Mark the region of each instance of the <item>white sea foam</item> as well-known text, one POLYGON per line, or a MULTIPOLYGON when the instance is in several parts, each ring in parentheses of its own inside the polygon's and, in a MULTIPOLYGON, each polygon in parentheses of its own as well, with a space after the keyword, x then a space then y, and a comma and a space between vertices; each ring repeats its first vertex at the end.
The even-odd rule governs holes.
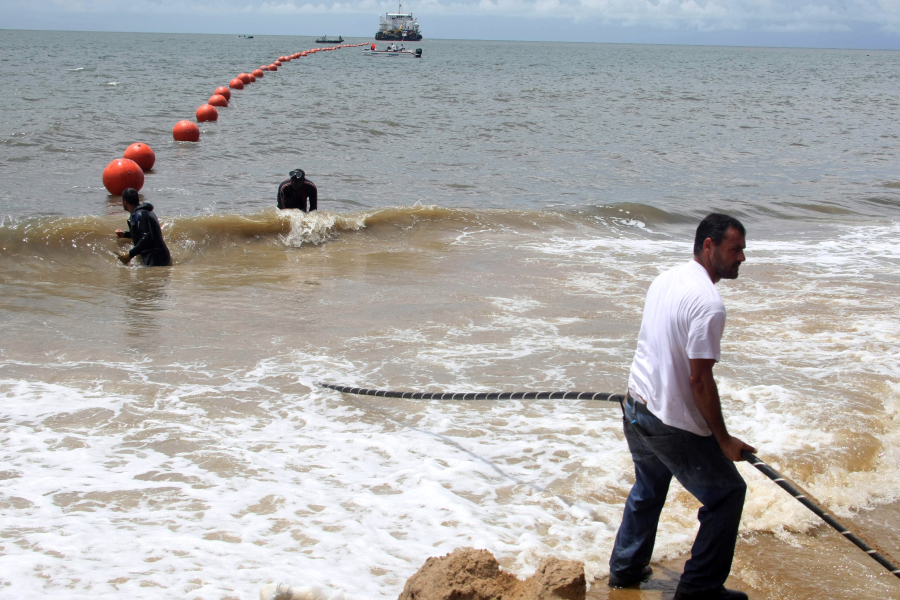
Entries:
POLYGON ((365 214, 359 213, 351 215, 318 210, 308 213, 296 210, 287 210, 280 213, 283 217, 289 218, 291 223, 291 231, 282 237, 282 242, 289 246, 297 247, 307 244, 320 244, 332 238, 340 229, 347 230, 356 230, 365 227, 365 214))
MULTIPOLYGON (((184 595, 206 597, 272 596, 284 582, 295 598, 332 599, 394 597, 425 559, 466 545, 490 549, 514 574, 528 576, 546 555, 584 560, 588 577, 603 576, 632 476, 616 404, 577 402, 424 402, 343 395, 317 387, 316 382, 452 391, 615 388, 625 377, 645 287, 659 270, 684 260, 690 245, 668 241, 557 238, 518 246, 515 255, 535 268, 530 271, 562 286, 492 288, 476 311, 453 313, 451 318, 373 324, 329 350, 318 339, 272 337, 271 350, 240 367, 208 359, 24 363, 3 358, 0 501, 4 514, 0 576, 20 598, 184 595)), ((740 280, 719 284, 730 312, 721 366, 716 367, 727 420, 733 433, 759 446, 759 455, 806 487, 839 514, 900 497, 900 384, 897 379, 900 337, 893 297, 880 292, 873 303, 866 291, 890 275, 890 259, 873 255, 854 260, 851 240, 866 239, 877 248, 889 245, 894 228, 855 232, 846 244, 756 242, 740 280)), ((787 541, 818 523, 810 513, 750 466, 740 465, 749 486, 742 531, 770 531, 787 541)), ((686 553, 696 531, 696 504, 675 484, 660 529, 656 559, 686 553)), ((314 243, 342 224, 324 212, 290 215, 296 243, 314 243)), ((478 254, 501 244, 488 236, 469 236, 459 248, 478 254)), ((451 282, 440 290, 455 301, 451 282)))

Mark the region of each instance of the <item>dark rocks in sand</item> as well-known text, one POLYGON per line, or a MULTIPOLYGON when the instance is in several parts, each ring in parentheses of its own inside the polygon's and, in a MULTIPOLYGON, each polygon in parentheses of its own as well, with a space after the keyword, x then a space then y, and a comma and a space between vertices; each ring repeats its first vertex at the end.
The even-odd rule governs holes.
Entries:
POLYGON ((579 561, 565 561, 552 557, 545 559, 532 577, 522 582, 510 574, 501 572, 499 564, 489 551, 462 547, 445 556, 428 558, 423 567, 407 581, 399 600, 585 600, 586 586, 583 563, 579 561))

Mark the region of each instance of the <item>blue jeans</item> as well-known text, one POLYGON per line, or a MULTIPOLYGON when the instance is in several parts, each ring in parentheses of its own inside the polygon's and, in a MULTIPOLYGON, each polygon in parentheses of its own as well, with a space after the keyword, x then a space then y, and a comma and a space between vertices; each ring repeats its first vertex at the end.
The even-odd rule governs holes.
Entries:
POLYGON ((723 585, 730 571, 747 486, 731 460, 727 459, 713 436, 704 437, 665 424, 651 414, 635 411, 631 398, 623 406, 625 436, 634 461, 635 481, 626 503, 622 523, 618 531, 610 561, 610 573, 625 580, 637 579, 643 567, 649 564, 653 550, 660 516, 672 476, 703 504, 698 513, 700 528, 691 551, 691 558, 686 562, 678 589, 688 594, 715 589, 723 585))

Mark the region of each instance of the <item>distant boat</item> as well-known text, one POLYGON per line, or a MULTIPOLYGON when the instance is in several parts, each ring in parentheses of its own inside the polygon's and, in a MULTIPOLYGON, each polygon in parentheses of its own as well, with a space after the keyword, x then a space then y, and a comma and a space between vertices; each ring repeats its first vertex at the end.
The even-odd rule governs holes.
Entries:
POLYGON ((393 57, 397 58, 401 57, 422 58, 422 48, 418 48, 413 52, 406 50, 373 50, 369 49, 361 51, 363 54, 369 56, 374 56, 393 57))
POLYGON ((254 36, 252 35, 240 35, 237 37, 248 39, 253 39, 254 36))
POLYGON ((316 39, 316 43, 330 44, 335 43, 341 43, 345 40, 340 36, 337 38, 328 38, 328 36, 323 36, 323 37, 316 39))
POLYGON ((417 21, 411 13, 402 13, 402 3, 399 3, 397 13, 388 13, 380 17, 380 22, 379 29, 376 33, 375 38, 377 40, 416 41, 422 40, 422 36, 417 21))

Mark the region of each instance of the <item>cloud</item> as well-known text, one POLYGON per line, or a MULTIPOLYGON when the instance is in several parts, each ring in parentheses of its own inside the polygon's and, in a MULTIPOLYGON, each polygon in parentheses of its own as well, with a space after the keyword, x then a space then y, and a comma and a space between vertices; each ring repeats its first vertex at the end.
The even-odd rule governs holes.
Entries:
MULTIPOLYGON (((799 32, 846 32, 861 24, 876 28, 890 36, 900 35, 900 0, 407 0, 403 8, 413 10, 419 18, 439 16, 468 17, 517 17, 578 23, 593 22, 609 26, 646 27, 664 30, 702 31, 753 31, 788 34, 799 32)), ((32 12, 119 14, 174 14, 214 12, 218 15, 238 14, 279 15, 373 15, 397 9, 394 0, 265 0, 217 0, 214 4, 208 0, 65 0, 0 0, 0 15, 8 9, 25 7, 32 12)))

